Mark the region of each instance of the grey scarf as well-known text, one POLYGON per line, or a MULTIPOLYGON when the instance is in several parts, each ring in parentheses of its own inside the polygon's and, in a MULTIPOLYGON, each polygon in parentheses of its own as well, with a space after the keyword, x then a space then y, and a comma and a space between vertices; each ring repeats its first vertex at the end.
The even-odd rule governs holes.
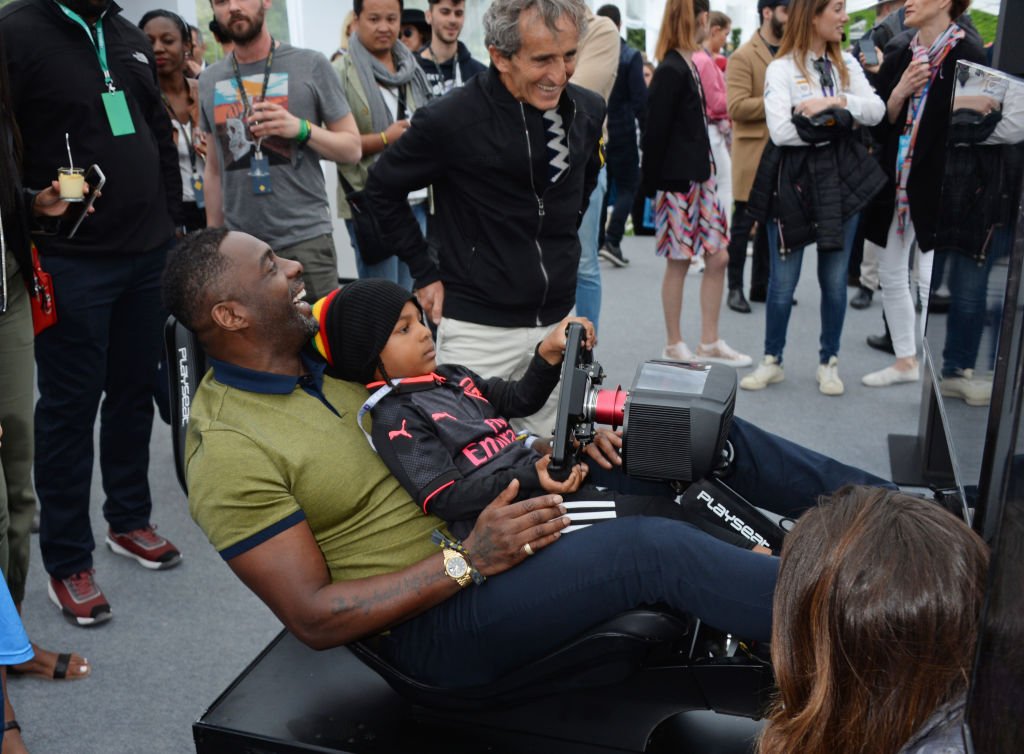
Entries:
POLYGON ((426 103, 430 96, 430 92, 425 76, 413 55, 401 42, 396 41, 391 52, 396 63, 396 72, 392 73, 361 44, 357 34, 353 34, 350 39, 349 52, 366 95, 371 115, 373 131, 384 131, 394 121, 379 90, 379 85, 402 88, 408 86, 406 103, 410 111, 426 103))

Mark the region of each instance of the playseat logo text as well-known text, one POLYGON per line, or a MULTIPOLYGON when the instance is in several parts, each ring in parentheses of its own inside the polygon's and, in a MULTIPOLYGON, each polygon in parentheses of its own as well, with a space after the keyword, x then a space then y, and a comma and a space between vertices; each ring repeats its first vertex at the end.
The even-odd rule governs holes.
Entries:
POLYGON ((181 427, 187 426, 189 420, 190 402, 189 379, 188 354, 187 348, 182 347, 178 349, 179 359, 179 383, 181 406, 181 427))
POLYGON ((716 502, 714 498, 705 491, 699 491, 697 498, 704 501, 707 508, 711 513, 721 519, 744 537, 755 544, 770 549, 770 544, 739 517, 733 514, 721 503, 716 502))

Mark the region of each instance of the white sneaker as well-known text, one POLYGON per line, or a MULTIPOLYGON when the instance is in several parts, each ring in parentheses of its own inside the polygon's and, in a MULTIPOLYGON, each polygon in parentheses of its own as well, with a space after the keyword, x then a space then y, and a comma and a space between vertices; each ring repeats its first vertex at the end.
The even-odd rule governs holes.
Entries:
POLYGON ((694 360, 694 355, 683 341, 674 344, 668 345, 663 349, 662 356, 662 360, 673 361, 680 361, 682 362, 694 360))
POLYGON ((974 378, 973 369, 963 369, 954 375, 942 378, 940 382, 940 391, 943 396, 963 399, 968 406, 988 406, 991 400, 992 382, 974 378))
POLYGON ((750 366, 753 359, 748 355, 741 353, 730 347, 724 340, 720 339, 711 344, 699 344, 695 354, 697 361, 708 363, 721 364, 738 368, 750 366))
POLYGON ((777 358, 767 354, 754 371, 744 377, 739 383, 741 388, 747 390, 762 390, 770 384, 774 384, 784 380, 784 371, 777 358))
POLYGON ((819 386, 819 391, 823 394, 831 396, 838 396, 843 394, 845 389, 843 383, 838 374, 838 360, 836 356, 831 356, 827 364, 819 364, 816 375, 819 386))
POLYGON ((897 369, 894 365, 862 376, 862 382, 865 386, 876 387, 884 387, 900 383, 917 382, 920 377, 920 370, 917 364, 912 369, 906 370, 897 369))

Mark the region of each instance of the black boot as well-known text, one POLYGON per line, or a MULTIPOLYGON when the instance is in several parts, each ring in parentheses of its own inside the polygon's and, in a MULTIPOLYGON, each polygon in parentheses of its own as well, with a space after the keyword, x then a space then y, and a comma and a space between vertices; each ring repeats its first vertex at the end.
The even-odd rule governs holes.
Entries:
POLYGON ((737 288, 729 291, 727 302, 728 307, 732 310, 741 313, 751 313, 751 308, 741 289, 737 288))
POLYGON ((850 301, 850 306, 855 309, 862 310, 870 307, 873 297, 873 291, 866 287, 860 285, 858 291, 850 301))
POLYGON ((883 312, 883 317, 884 333, 880 335, 872 335, 867 337, 866 341, 869 346, 875 349, 894 355, 894 349, 887 321, 883 312))

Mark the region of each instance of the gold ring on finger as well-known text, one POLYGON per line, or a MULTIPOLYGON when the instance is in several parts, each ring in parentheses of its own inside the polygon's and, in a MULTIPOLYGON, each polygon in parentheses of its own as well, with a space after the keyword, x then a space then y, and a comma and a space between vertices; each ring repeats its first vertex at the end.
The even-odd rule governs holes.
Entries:
POLYGON ((535 554, 535 553, 530 543, 524 544, 522 548, 524 552, 527 556, 531 556, 535 554))

